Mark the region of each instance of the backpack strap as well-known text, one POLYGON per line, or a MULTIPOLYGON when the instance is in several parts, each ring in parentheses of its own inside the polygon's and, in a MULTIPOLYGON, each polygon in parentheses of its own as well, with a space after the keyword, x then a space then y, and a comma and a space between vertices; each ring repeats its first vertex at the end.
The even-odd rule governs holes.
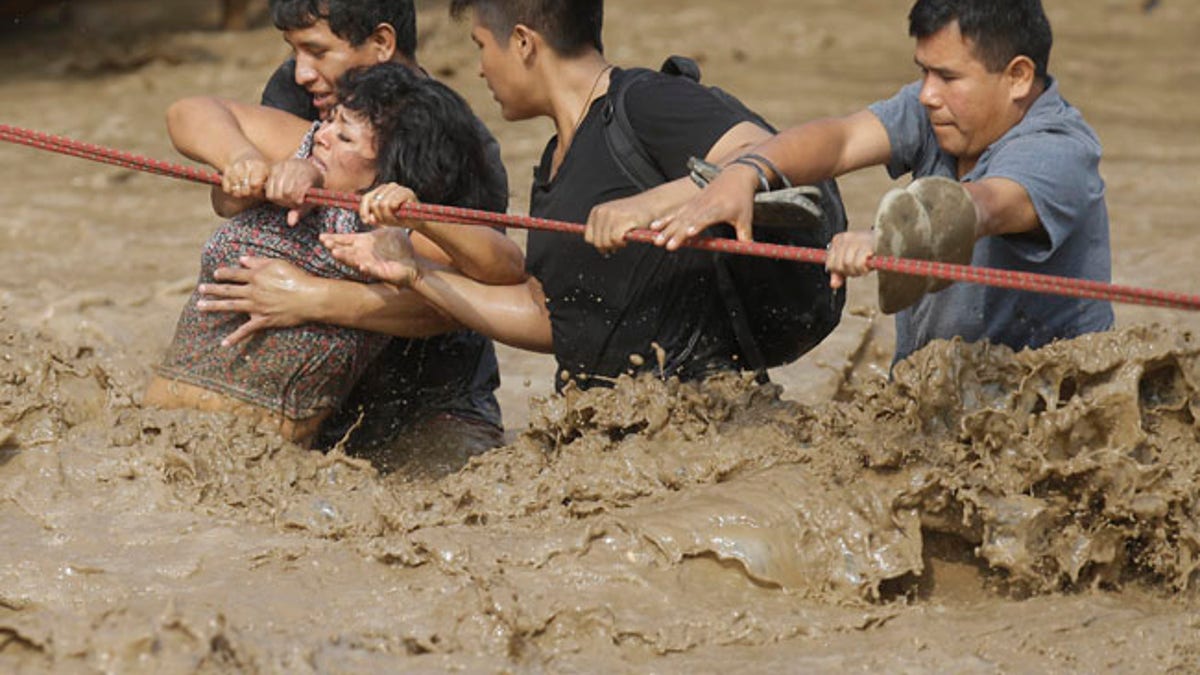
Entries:
MULTIPOLYGON (((638 82, 654 76, 656 72, 645 68, 632 68, 623 71, 610 85, 603 113, 606 144, 623 173, 642 191, 666 182, 667 177, 655 160, 639 141, 628 114, 625 99, 628 88, 638 82)), ((699 66, 693 59, 673 54, 665 60, 658 72, 667 75, 682 77, 698 83, 702 77, 699 66)), ((722 91, 717 96, 727 105, 731 105, 722 91)))
POLYGON ((631 85, 654 75, 654 71, 642 68, 632 68, 621 72, 609 88, 603 114, 605 140, 611 155, 627 178, 631 180, 640 190, 644 191, 666 182, 666 176, 638 139, 628 115, 625 102, 626 92, 631 85))

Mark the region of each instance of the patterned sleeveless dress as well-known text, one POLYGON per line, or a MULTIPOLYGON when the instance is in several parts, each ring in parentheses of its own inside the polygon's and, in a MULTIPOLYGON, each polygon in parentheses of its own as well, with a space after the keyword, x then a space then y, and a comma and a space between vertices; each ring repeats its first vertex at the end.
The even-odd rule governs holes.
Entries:
MULTIPOLYGON (((201 313, 195 306, 200 297, 198 291, 191 295, 178 321, 175 336, 158 371, 163 377, 198 386, 281 414, 292 419, 303 419, 340 405, 364 371, 389 342, 388 335, 318 323, 260 331, 239 345, 223 348, 220 341, 248 319, 245 314, 201 313)), ((353 233, 367 230, 353 211, 322 207, 313 210, 294 227, 286 225, 286 209, 268 204, 245 210, 222 225, 207 242, 202 253, 199 283, 214 283, 214 271, 220 267, 237 267, 241 255, 283 259, 316 276, 365 282, 370 280, 334 259, 318 239, 321 232, 353 233)), ((295 156, 302 158, 311 155, 315 124, 295 156)))

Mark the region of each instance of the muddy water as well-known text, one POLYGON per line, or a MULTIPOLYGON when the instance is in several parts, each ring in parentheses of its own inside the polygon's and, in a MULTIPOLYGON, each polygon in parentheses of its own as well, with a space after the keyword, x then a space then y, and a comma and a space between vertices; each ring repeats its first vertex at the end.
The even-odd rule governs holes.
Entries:
MULTIPOLYGON (((217 415, 142 410, 137 404, 149 364, 159 357, 194 279, 200 245, 215 225, 200 188, 0 146, 0 670, 8 672, 392 672, 396 670, 699 672, 876 669, 895 671, 1193 671, 1200 667, 1197 417, 1200 413, 1200 352, 1194 315, 1121 307, 1121 330, 1023 354, 945 342, 920 353, 887 383, 880 373, 891 347, 888 323, 873 314, 871 281, 853 286, 845 325, 810 359, 774 374, 779 387, 757 388, 733 377, 694 387, 645 380, 529 404, 550 387, 548 360, 505 350, 503 401, 514 442, 438 482, 380 476, 358 459, 304 452, 243 421, 217 415)), ((1057 38, 1054 65, 1065 94, 1094 122, 1104 143, 1118 282, 1195 292, 1194 189, 1200 178, 1200 74, 1190 44, 1200 31, 1200 7, 1166 0, 1149 15, 1129 1, 1048 0, 1057 38)), ((129 1, 97 0, 78 12, 72 33, 41 29, 0 40, 0 119, 169 158, 160 115, 170 99, 198 91, 251 99, 284 50, 271 30, 225 35, 195 29, 217 21, 211 1, 185 2, 163 17, 129 1)), ((902 1, 761 2, 749 13, 733 2, 608 2, 609 56, 621 63, 653 62, 674 51, 703 58, 705 72, 781 123, 854 110, 913 76, 902 1)), ((474 51, 433 3, 422 13, 422 63, 463 91, 499 135, 513 180, 514 210, 524 210, 529 171, 548 129, 502 123, 474 71, 474 51)), ((888 183, 880 171, 843 181, 852 220, 864 224, 888 183)))

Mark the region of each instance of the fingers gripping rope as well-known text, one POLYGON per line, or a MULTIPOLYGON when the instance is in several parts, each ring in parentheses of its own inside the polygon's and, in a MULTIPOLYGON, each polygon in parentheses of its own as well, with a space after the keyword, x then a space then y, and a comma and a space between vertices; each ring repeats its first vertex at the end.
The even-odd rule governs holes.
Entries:
MULTIPOLYGON (((871 269, 1026 291, 1081 298, 1195 311, 1200 310, 1200 296, 1174 292, 1117 285, 1096 281, 932 261, 876 256, 867 261, 871 269)), ((219 174, 196 168, 155 160, 134 154, 32 130, 0 124, 0 141, 12 143, 138 171, 212 185, 221 185, 219 174)), ((583 235, 584 225, 518 215, 502 214, 466 208, 425 204, 406 204, 396 214, 402 218, 474 225, 503 226, 524 229, 561 232, 583 235)), ((817 264, 825 264, 826 250, 716 238, 697 238, 684 244, 697 249, 817 264)), ((315 204, 357 210, 361 196, 314 188, 309 191, 305 201, 315 204)), ((655 236, 651 231, 635 230, 625 236, 630 241, 652 244, 655 236)))

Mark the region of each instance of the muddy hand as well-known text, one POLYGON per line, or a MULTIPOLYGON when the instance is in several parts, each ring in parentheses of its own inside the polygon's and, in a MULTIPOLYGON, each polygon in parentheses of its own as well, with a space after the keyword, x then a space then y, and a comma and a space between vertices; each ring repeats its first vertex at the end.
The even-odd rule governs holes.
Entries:
POLYGON ((383 227, 366 233, 351 234, 321 233, 321 240, 335 258, 345 264, 382 281, 404 287, 412 285, 421 273, 409 238, 403 229, 395 227, 383 227))
POLYGON ((750 167, 739 165, 731 165, 722 170, 720 174, 708 184, 700 194, 690 200, 675 212, 650 224, 650 229, 658 233, 655 240, 656 245, 663 246, 670 250, 676 250, 687 240, 698 235, 711 226, 728 222, 734 226, 739 241, 752 241, 753 196, 759 185, 759 175, 750 167))
MULTIPOLYGON (((892 257, 966 264, 970 263, 976 236, 976 215, 974 203, 965 188, 957 181, 940 177, 926 177, 915 181, 903 190, 893 189, 884 195, 876 215, 875 230, 877 234, 876 249, 879 255, 892 257)), ((893 272, 880 272, 879 277, 879 301, 881 310, 887 314, 895 313, 917 302, 923 295, 941 290, 950 284, 935 279, 893 272)))

